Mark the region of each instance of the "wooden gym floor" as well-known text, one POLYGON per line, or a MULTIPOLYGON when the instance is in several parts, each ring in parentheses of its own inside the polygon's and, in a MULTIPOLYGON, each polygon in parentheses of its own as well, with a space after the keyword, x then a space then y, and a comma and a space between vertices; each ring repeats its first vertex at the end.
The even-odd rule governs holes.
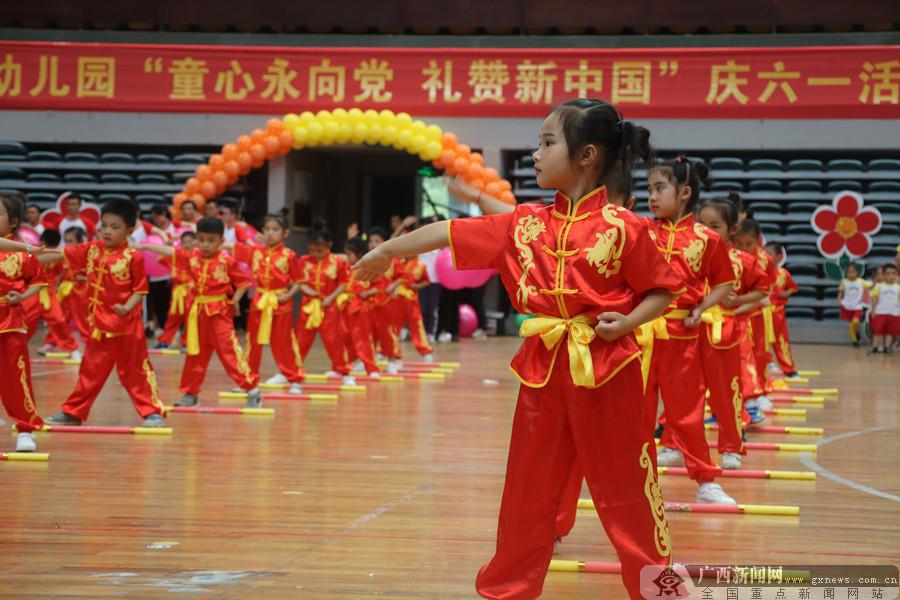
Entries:
MULTIPOLYGON (((278 411, 274 417, 171 414, 172 437, 47 433, 38 435, 39 451, 52 453, 49 464, 0 462, 3 519, 0 523, 0 596, 12 598, 158 598, 163 597, 348 599, 353 598, 474 598, 474 573, 492 554, 516 385, 506 366, 518 342, 513 337, 438 345, 438 359, 463 363, 446 381, 368 385, 368 394, 342 394, 336 403, 267 402, 278 411)), ((766 423, 824 426, 824 437, 755 433, 750 440, 822 444, 817 454, 750 452, 744 468, 818 471, 818 481, 719 480, 740 503, 800 505, 800 517, 669 513, 676 561, 712 564, 900 564, 900 357, 869 356, 848 346, 798 346, 794 349, 800 368, 822 370, 809 387, 840 387, 839 399, 809 409, 807 422, 771 416, 766 423)), ((625 597, 616 574, 549 573, 543 597, 566 600, 625 597)), ((581 510, 575 529, 562 545, 559 559, 612 561, 616 559, 594 513, 581 510)), ((55 413, 76 381, 77 367, 34 365, 34 384, 41 414, 55 413)), ((140 421, 114 375, 89 419, 94 425, 137 425, 140 421)), ((181 357, 153 356, 165 403, 177 401, 181 357)), ((696 487, 685 477, 660 475, 666 501, 693 501, 696 487)), ((201 403, 217 404, 216 392, 232 386, 214 357, 201 403)), ((307 365, 312 374, 328 368, 318 341, 307 365)), ((274 373, 271 357, 265 356, 263 379, 274 373)), ((11 435, 1 449, 15 445, 11 435)))

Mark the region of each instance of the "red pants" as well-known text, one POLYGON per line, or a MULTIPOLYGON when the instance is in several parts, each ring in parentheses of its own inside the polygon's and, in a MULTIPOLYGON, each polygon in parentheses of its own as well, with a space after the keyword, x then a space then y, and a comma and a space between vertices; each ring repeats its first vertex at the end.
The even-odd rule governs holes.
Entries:
POLYGON ((743 410, 743 397, 741 391, 741 344, 725 349, 712 347, 705 332, 701 337, 701 362, 703 374, 709 393, 708 402, 718 424, 718 449, 720 453, 730 452, 747 454, 742 439, 742 426, 741 417, 743 410))
MULTIPOLYGON (((293 321, 291 311, 280 314, 274 314, 272 320, 270 345, 274 359, 280 371, 290 383, 303 383, 305 375, 299 344, 293 326, 293 321)), ((261 310, 251 310, 248 319, 248 361, 251 369, 254 373, 259 374, 263 346, 256 342, 260 325, 261 310)))
POLYGON ((190 310, 190 302, 186 300, 184 313, 170 311, 167 315, 166 322, 162 334, 157 338, 159 342, 168 346, 171 345, 182 326, 184 326, 184 331, 182 331, 179 342, 181 346, 186 346, 186 317, 190 310))
POLYGON ((76 328, 84 343, 86 343, 91 334, 91 326, 89 325, 88 318, 89 305, 86 297, 77 291, 73 291, 64 297, 60 303, 67 322, 74 322, 76 328))
POLYGON ((324 309, 324 316, 318 329, 307 329, 306 324, 308 317, 301 309, 296 326, 296 332, 303 361, 307 359, 309 353, 317 332, 319 333, 326 351, 332 363, 332 370, 342 375, 346 375, 350 373, 349 357, 345 347, 346 341, 344 328, 341 319, 341 312, 335 303, 324 309))
POLYGON ((209 362, 214 350, 226 372, 241 389, 250 390, 258 386, 259 375, 251 369, 238 342, 231 315, 226 313, 215 313, 209 316, 201 306, 198 317, 199 354, 186 356, 179 390, 183 394, 198 394, 205 377, 209 362))
POLYGON ((373 326, 373 336, 380 353, 390 359, 398 360, 402 359, 402 353, 400 349, 399 336, 399 331, 396 326, 395 312, 392 312, 391 303, 383 305, 374 305, 370 314, 373 326))
POLYGON ((50 309, 45 309, 37 295, 27 300, 25 308, 29 339, 35 334, 39 322, 42 318, 48 327, 48 331, 45 342, 53 345, 64 351, 70 352, 80 348, 72 335, 71 329, 56 297, 52 290, 47 290, 50 302, 50 309))
POLYGON ((690 339, 655 339, 646 390, 644 411, 647 430, 651 436, 656 426, 656 411, 660 392, 663 400, 666 421, 664 442, 682 451, 690 477, 699 483, 712 481, 722 470, 712 462, 704 428, 704 380, 700 362, 700 339, 690 339))
POLYGON ((622 564, 622 577, 631 599, 640 599, 640 569, 646 565, 671 563, 671 546, 667 521, 653 463, 654 445, 645 424, 642 407, 643 385, 639 362, 633 359, 610 381, 598 389, 575 387, 571 381, 568 354, 563 347, 547 386, 540 389, 520 387, 516 412, 513 423, 505 483, 498 525, 496 554, 480 571, 476 581, 476 590, 482 597, 494 599, 531 599, 539 597, 552 554, 558 513, 564 486, 576 461, 583 468, 597 511, 622 564))
MULTIPOLYGON (((556 518, 555 533, 555 538, 561 539, 567 536, 574 526, 576 519, 578 502, 580 498, 584 473, 577 458, 570 467, 568 475, 564 485, 556 518)), ((652 455, 655 469, 655 451, 652 455)))
POLYGON ((0 334, 0 371, 3 375, 0 379, 0 397, 8 415, 16 421, 16 426, 19 432, 30 432, 43 426, 43 422, 37 414, 31 378, 30 362, 28 351, 27 335, 22 332, 11 331, 0 334))
POLYGON ((760 385, 760 379, 757 371, 752 328, 748 328, 747 334, 739 345, 741 360, 741 393, 745 401, 763 395, 764 391, 760 385))
POLYGON ((784 374, 792 373, 796 371, 796 367, 792 357, 787 321, 784 307, 776 307, 773 314, 773 322, 776 339, 773 348, 775 356, 784 374))
POLYGON ((345 318, 344 322, 352 350, 351 355, 362 362, 368 375, 381 371, 374 360, 374 346, 372 338, 372 325, 369 310, 364 308, 352 313, 348 311, 344 313, 345 318))
POLYGON ((751 326, 753 342, 753 354, 755 359, 756 373, 759 387, 763 394, 772 390, 769 380, 768 373, 768 364, 770 360, 770 353, 766 348, 766 337, 765 322, 763 317, 760 313, 759 315, 751 316, 751 326))
POLYGON ((146 339, 140 321, 136 321, 132 332, 112 337, 103 336, 99 340, 89 337, 87 341, 76 387, 62 407, 62 411, 82 421, 87 420, 91 407, 102 389, 114 365, 121 383, 128 393, 138 413, 144 418, 152 414, 161 414, 163 405, 159 397, 157 389, 156 376, 148 356, 146 339))
POLYGON ((408 324, 411 339, 418 353, 423 356, 432 353, 432 348, 429 343, 425 329, 419 301, 417 296, 412 299, 400 297, 389 304, 395 312, 397 317, 396 326, 397 332, 402 327, 404 323, 408 324))

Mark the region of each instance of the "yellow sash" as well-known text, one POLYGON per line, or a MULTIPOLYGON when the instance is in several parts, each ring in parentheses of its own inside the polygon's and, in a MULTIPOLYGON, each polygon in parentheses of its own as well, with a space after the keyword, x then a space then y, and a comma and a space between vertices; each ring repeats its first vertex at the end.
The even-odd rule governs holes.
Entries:
POLYGON ((38 296, 40 304, 43 306, 44 310, 50 310, 51 306, 51 300, 50 295, 46 286, 40 289, 38 296))
POLYGON ((256 307, 261 310, 260 324, 256 342, 261 345, 269 345, 271 338, 271 331, 274 311, 279 305, 278 296, 286 292, 285 288, 274 290, 257 290, 258 298, 256 302, 256 307))
POLYGON ((198 324, 200 307, 203 305, 221 301, 227 301, 227 297, 225 294, 208 296, 202 295, 195 298, 190 309, 188 314, 187 335, 187 355, 199 355, 199 333, 198 324))
POLYGON ((644 388, 646 389, 652 357, 655 339, 660 339, 665 340, 670 339, 667 328, 666 320, 682 320, 690 316, 690 311, 686 309, 676 309, 647 323, 643 323, 639 328, 634 331, 638 343, 641 347, 641 366, 644 388))
POLYGON ((721 342, 724 317, 727 313, 723 310, 721 306, 717 305, 704 311, 701 317, 702 322, 712 326, 710 341, 714 344, 717 344, 721 342))
POLYGON ((68 280, 64 280, 60 282, 57 291, 57 299, 61 302, 73 292, 75 286, 75 282, 68 280))
POLYGON ((765 331, 765 346, 766 352, 770 352, 772 344, 776 341, 774 329, 774 321, 773 317, 774 313, 774 306, 770 305, 762 308, 762 314, 765 331))
POLYGON ((336 302, 337 306, 340 310, 343 310, 347 302, 351 299, 352 296, 353 295, 347 292, 343 292, 336 298, 336 302))
POLYGON ((409 288, 404 285, 400 285, 396 290, 396 295, 410 300, 415 299, 416 295, 415 291, 409 288))
POLYGON ((548 350, 552 350, 558 343, 564 334, 568 331, 567 346, 570 364, 570 373, 573 382, 576 386, 591 387, 596 385, 593 366, 593 361, 589 346, 596 336, 595 330, 591 325, 591 319, 585 315, 578 315, 569 319, 542 315, 538 315, 523 322, 520 327, 520 336, 527 338, 539 335, 545 346, 548 350))
POLYGON ((190 285, 186 283, 174 285, 172 292, 169 314, 178 314, 182 315, 185 314, 185 303, 188 293, 190 285))
POLYGON ((320 298, 311 298, 301 310, 308 316, 306 323, 306 329, 318 329, 320 326, 324 318, 324 311, 322 307, 322 302, 320 298))

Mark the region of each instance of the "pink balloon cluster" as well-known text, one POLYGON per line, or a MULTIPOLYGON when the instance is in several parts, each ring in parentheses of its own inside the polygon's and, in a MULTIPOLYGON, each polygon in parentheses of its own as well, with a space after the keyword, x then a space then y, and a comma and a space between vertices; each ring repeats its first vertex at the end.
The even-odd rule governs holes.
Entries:
POLYGON ((438 276, 438 282, 443 286, 449 289, 457 290, 465 288, 473 288, 482 286, 497 272, 493 269, 481 270, 457 270, 453 265, 451 252, 449 248, 445 248, 438 253, 435 265, 435 269, 438 276))

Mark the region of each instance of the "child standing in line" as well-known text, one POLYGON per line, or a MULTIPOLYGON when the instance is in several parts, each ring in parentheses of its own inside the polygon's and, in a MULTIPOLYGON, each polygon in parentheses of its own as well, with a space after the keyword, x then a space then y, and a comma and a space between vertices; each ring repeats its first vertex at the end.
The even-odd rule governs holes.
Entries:
POLYGON ((860 267, 855 263, 849 263, 845 270, 845 277, 840 282, 838 294, 838 302, 840 306, 840 319, 848 321, 849 334, 852 345, 857 348, 860 344, 859 337, 859 330, 865 303, 866 283, 860 276, 860 267))
MULTIPOLYGON (((393 261, 389 268, 378 279, 377 291, 372 297, 372 313, 373 336, 379 354, 389 361, 385 373, 390 374, 398 373, 402 365, 402 356, 399 337, 399 329, 396 325, 396 319, 392 318, 393 314, 392 308, 393 300, 386 290, 396 281, 398 261, 393 261)), ((369 231, 368 242, 368 247, 371 252, 387 240, 387 233, 381 227, 374 227, 369 231)))
MULTIPOLYGON (((62 275, 63 269, 59 263, 41 265, 42 272, 41 280, 48 284, 38 295, 25 302, 23 306, 26 312, 29 340, 36 333, 39 322, 43 319, 48 329, 44 344, 37 349, 38 354, 43 355, 55 351, 67 352, 72 360, 81 360, 82 356, 69 324, 61 307, 57 294, 57 283, 62 275)), ((46 229, 40 236, 41 244, 48 248, 56 248, 60 245, 61 237, 58 231, 54 229, 46 229)))
MULTIPOLYGON (((346 291, 347 299, 343 307, 344 315, 343 319, 348 340, 356 357, 369 376, 380 377, 380 370, 375 361, 375 352, 372 334, 373 329, 371 316, 372 308, 372 298, 378 291, 374 282, 360 280, 357 271, 351 271, 346 291)), ((357 263, 366 252, 368 247, 367 242, 360 237, 352 237, 346 244, 345 251, 348 261, 352 265, 357 263)))
POLYGON ((872 308, 871 312, 872 342, 871 353, 878 353, 877 337, 881 336, 882 343, 881 347, 884 354, 892 353, 893 344, 900 336, 900 283, 898 283, 898 267, 893 263, 888 263, 882 267, 883 281, 875 285, 871 293, 872 308))
MULTIPOLYGON (((68 263, 63 262, 62 278, 57 293, 58 298, 67 322, 74 322, 84 345, 92 333, 88 321, 89 306, 87 300, 89 291, 85 270, 74 271, 68 263)), ((72 227, 67 230, 63 237, 65 246, 72 246, 86 242, 86 234, 80 227, 72 227)))
MULTIPOLYGON (((185 324, 186 315, 189 313, 193 297, 193 281, 189 271, 176 268, 172 257, 162 256, 158 260, 170 268, 173 285, 166 323, 162 334, 157 337, 158 342, 153 349, 161 349, 170 347, 174 342, 176 336, 185 324)), ((193 231, 184 231, 180 237, 181 248, 190 253, 198 248, 197 237, 193 231)), ((186 347, 186 331, 182 331, 180 338, 180 346, 186 347)))
MULTIPOLYGON (((787 268, 777 266, 776 278, 771 297, 771 301, 773 308, 773 325, 775 336, 775 342, 773 346, 774 354, 784 376, 788 378, 797 376, 796 367, 793 360, 785 308, 789 298, 798 291, 798 287, 787 268)), ((776 265, 780 264, 784 256, 784 247, 779 243, 773 242, 765 246, 766 251, 776 265)))

